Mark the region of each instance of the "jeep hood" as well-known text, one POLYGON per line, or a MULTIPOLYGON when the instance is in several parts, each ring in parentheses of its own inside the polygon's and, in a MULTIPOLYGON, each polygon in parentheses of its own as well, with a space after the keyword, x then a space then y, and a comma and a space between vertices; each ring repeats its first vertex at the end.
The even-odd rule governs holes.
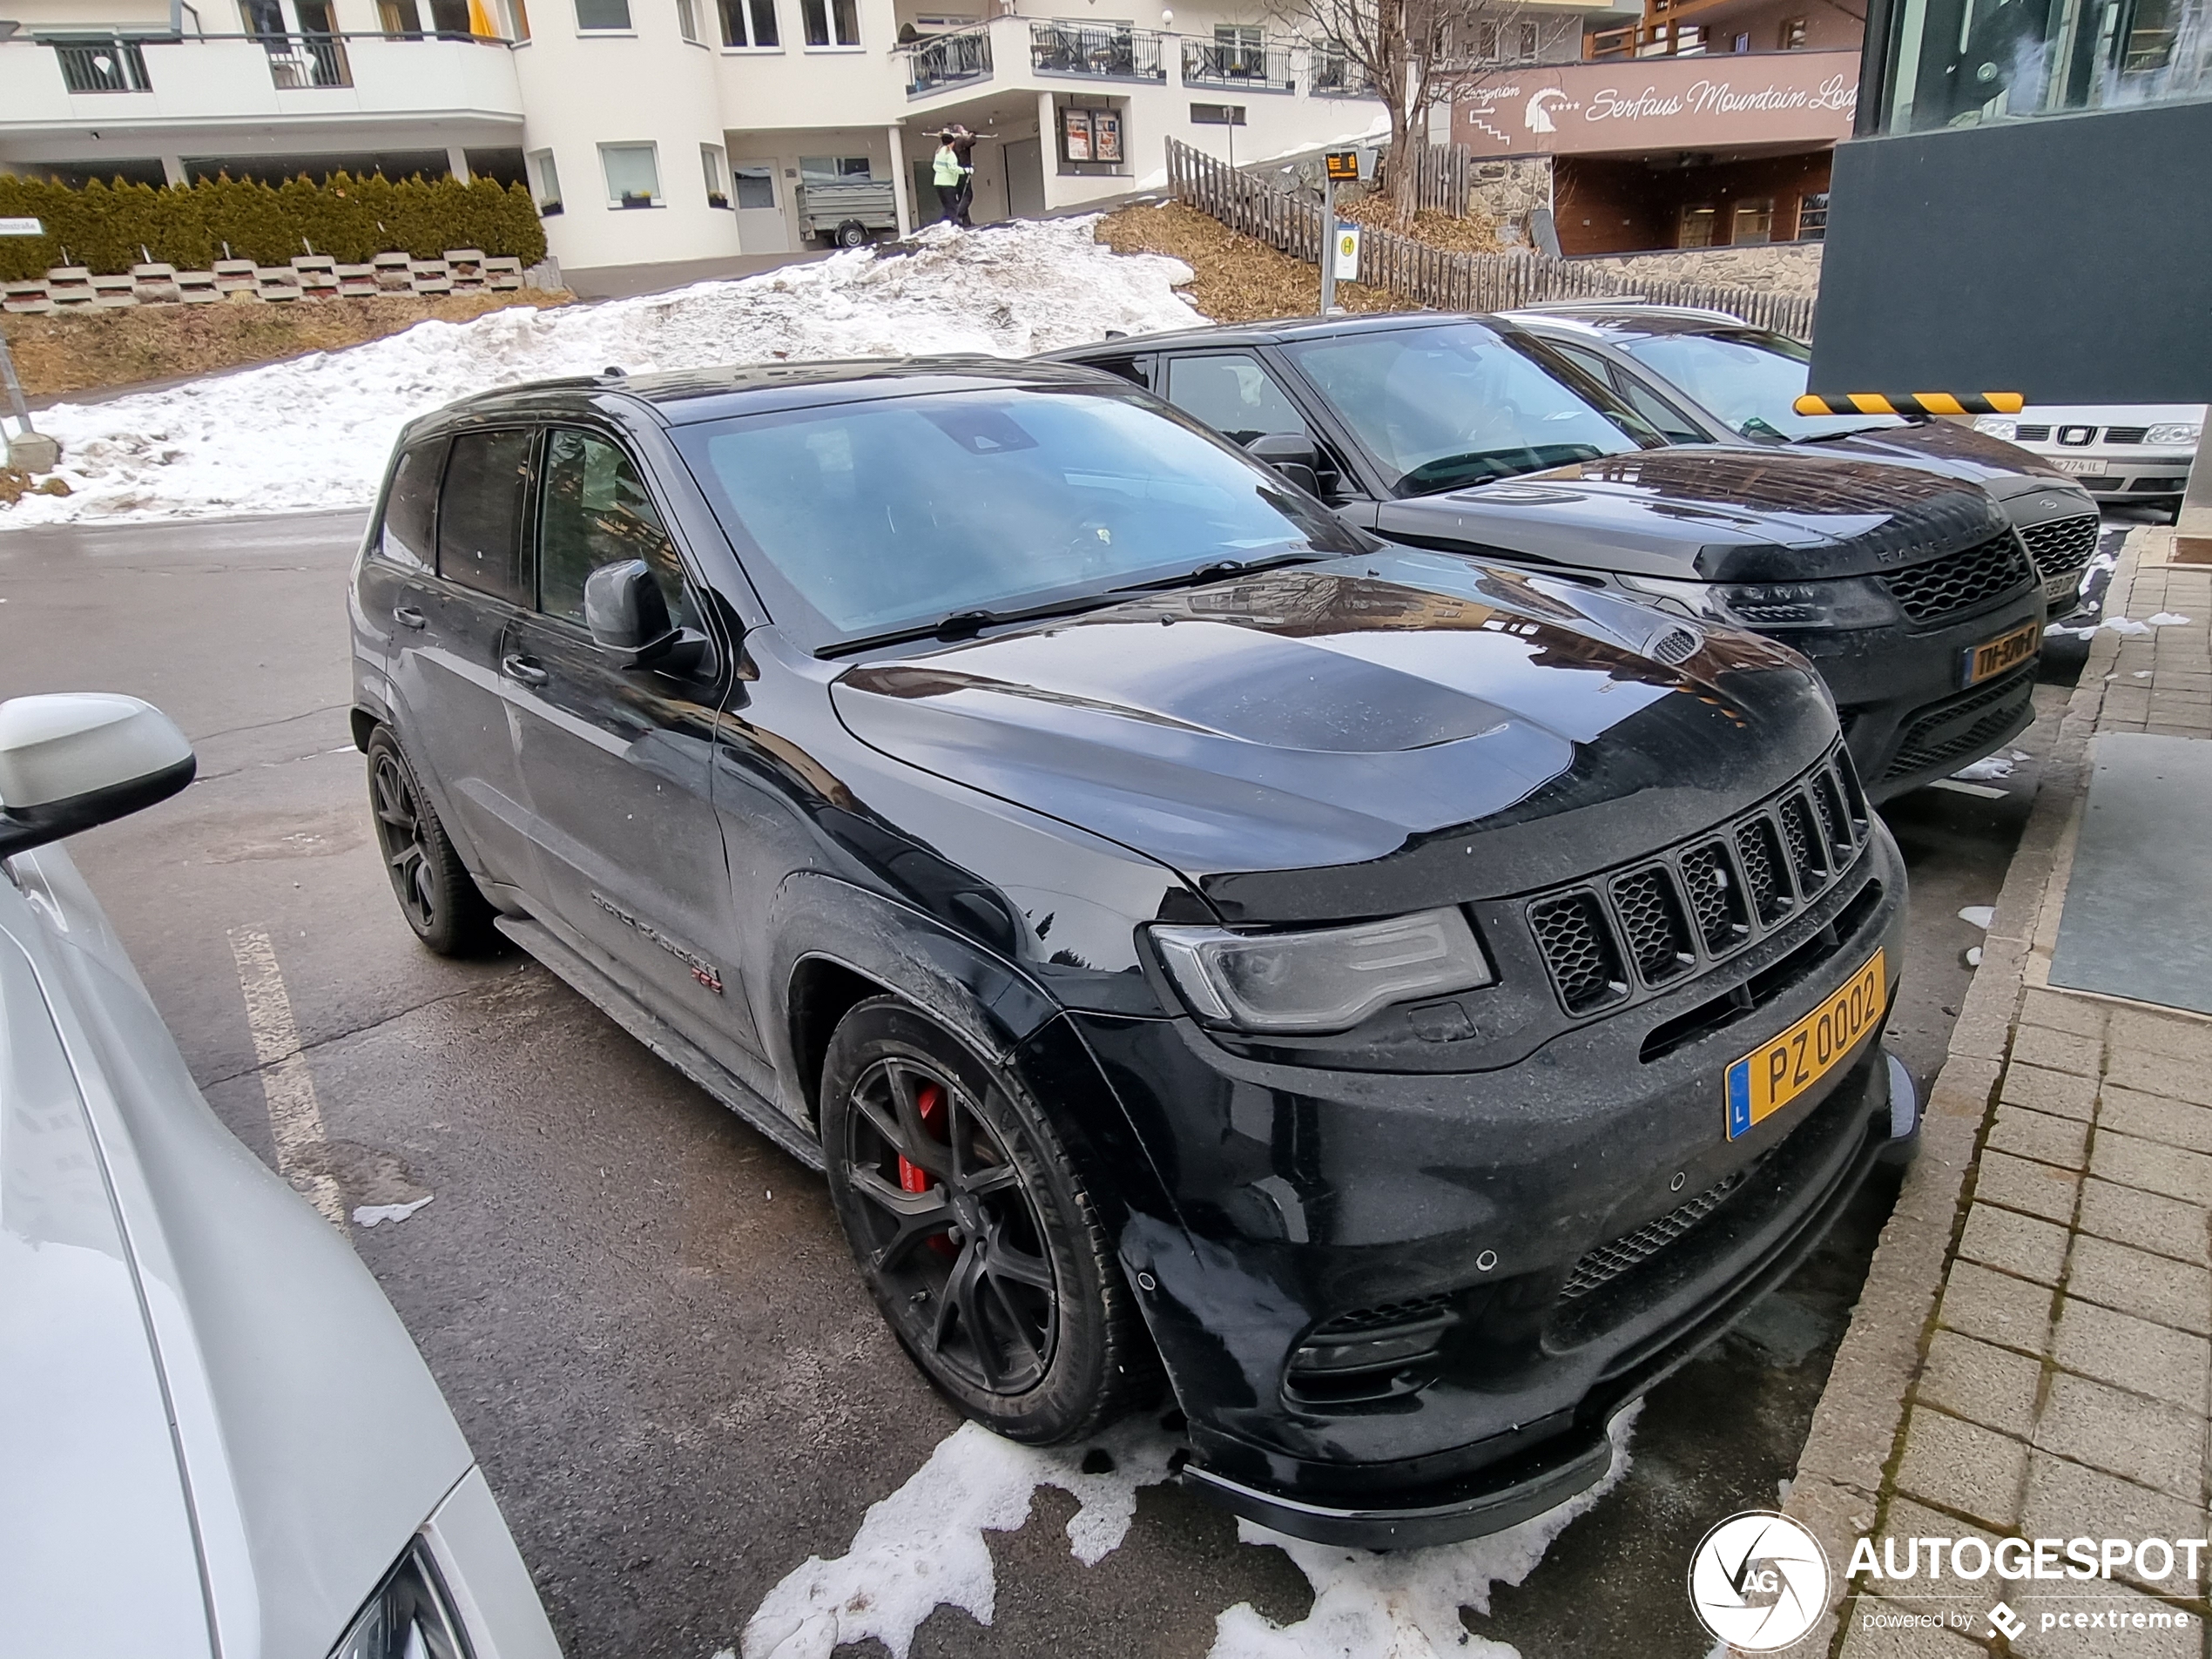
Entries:
POLYGON ((1389 550, 1136 599, 1064 622, 853 667, 833 685, 833 706, 856 738, 896 759, 1116 840, 1181 873, 1227 914, 1376 914, 1433 891, 1442 901, 1512 893, 1598 867, 1707 826, 1777 786, 1824 752, 1837 731, 1831 705, 1802 659, 1757 637, 1697 626, 1575 584, 1434 555, 1389 550))
POLYGON ((1846 456, 1685 446, 1649 450, 1563 467, 1492 484, 1386 503, 1377 515, 1377 533, 1409 544, 1618 573, 1693 580, 1797 581, 1872 573, 1937 556, 2003 532, 2008 521, 1974 482, 1900 465, 1846 456))

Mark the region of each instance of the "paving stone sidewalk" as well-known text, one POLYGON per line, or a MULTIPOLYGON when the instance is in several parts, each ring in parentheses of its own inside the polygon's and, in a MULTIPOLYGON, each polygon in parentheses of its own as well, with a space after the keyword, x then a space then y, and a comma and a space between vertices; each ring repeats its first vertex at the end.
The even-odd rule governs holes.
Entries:
MULTIPOLYGON (((1928 1104, 1922 1155, 1908 1174, 1823 1398, 1785 1508, 1820 1536, 1840 1576, 1861 1534, 1900 1541, 1912 1537, 2204 1538, 2212 1475, 2212 1019, 2050 988, 2047 980, 2095 732, 2126 731, 2212 739, 2212 567, 2169 563, 2176 531, 2144 528, 2128 536, 2106 603, 2107 618, 2184 615, 2189 621, 2135 632, 2101 627, 2046 763, 2037 802, 1999 900, 1981 963, 1928 1104)), ((2129 1568, 2110 1581, 1855 1582, 1793 1655, 1852 1659, 1972 1659, 1978 1654, 2205 1659, 2206 1568, 2152 1579, 2129 1568), (2008 1645, 1986 1618, 2001 1597, 2027 1624, 2008 1645), (2102 1613, 2088 1629, 2041 1629, 2043 1614, 2102 1613), (1960 1615, 1966 1629, 1911 1628, 1912 1613, 1960 1615)))

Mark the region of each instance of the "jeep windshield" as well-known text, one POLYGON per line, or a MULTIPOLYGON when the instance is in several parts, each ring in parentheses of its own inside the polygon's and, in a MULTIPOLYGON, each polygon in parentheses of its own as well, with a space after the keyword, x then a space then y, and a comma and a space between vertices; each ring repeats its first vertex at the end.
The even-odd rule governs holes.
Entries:
POLYGON ((1469 322, 1354 334, 1291 344, 1285 348, 1318 392, 1330 401, 1402 496, 1433 493, 1664 444, 1662 436, 1606 389, 1533 343, 1469 322))
POLYGON ((682 427, 674 435, 772 615, 808 648, 824 655, 907 639, 965 637, 989 625, 1074 613, 1199 572, 1216 578, 1263 564, 1357 552, 1370 544, 1268 471, 1142 393, 1110 388, 989 387, 820 405, 682 427))

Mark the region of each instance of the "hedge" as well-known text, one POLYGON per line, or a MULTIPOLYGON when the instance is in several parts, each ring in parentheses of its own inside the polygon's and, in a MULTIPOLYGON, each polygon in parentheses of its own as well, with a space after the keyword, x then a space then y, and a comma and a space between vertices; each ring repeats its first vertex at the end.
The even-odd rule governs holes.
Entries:
POLYGON ((341 263, 360 264, 383 252, 403 252, 425 260, 465 246, 536 264, 547 251, 542 226, 527 190, 488 179, 354 178, 341 171, 316 183, 302 176, 276 185, 220 177, 173 188, 93 180, 78 189, 41 179, 0 173, 0 216, 30 216, 44 221, 45 236, 0 239, 0 280, 36 280, 54 266, 84 266, 97 274, 121 274, 146 260, 201 271, 226 256, 279 266, 302 253, 327 254, 341 263))

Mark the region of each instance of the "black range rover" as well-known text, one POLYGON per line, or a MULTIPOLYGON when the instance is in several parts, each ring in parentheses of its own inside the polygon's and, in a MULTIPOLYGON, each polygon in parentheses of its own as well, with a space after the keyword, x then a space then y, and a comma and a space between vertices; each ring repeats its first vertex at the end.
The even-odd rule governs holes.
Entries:
POLYGON ((455 953, 501 930, 827 1181, 863 1277, 916 1364, 968 1414, 1018 1440, 1071 1440, 1167 1384, 1190 1420, 1190 1480, 1235 1510, 1298 1535, 1366 1545, 1439 1541, 1490 1531, 1565 1499, 1604 1472, 1608 1419, 1720 1332, 1814 1244, 1871 1164, 1918 1128, 1910 1083, 1879 1044, 1900 959, 1905 872, 1864 797, 1824 691, 1802 659, 1765 641, 1556 579, 1379 543, 1139 389, 1052 365, 914 361, 551 382, 467 400, 406 429, 354 574, 354 728, 396 899, 426 944, 455 953))
POLYGON ((2028 724, 2045 609, 2037 571, 2005 510, 1973 480, 1865 456, 1680 442, 1658 402, 1637 403, 1570 361, 1558 345, 1507 319, 1422 314, 1296 320, 1109 340, 1049 354, 1103 368, 1153 390, 1315 489, 1345 519, 1394 542, 1568 573, 1682 615, 1777 637, 1814 662, 1836 697, 1850 749, 1877 803, 1945 775, 2002 746, 2028 724))

